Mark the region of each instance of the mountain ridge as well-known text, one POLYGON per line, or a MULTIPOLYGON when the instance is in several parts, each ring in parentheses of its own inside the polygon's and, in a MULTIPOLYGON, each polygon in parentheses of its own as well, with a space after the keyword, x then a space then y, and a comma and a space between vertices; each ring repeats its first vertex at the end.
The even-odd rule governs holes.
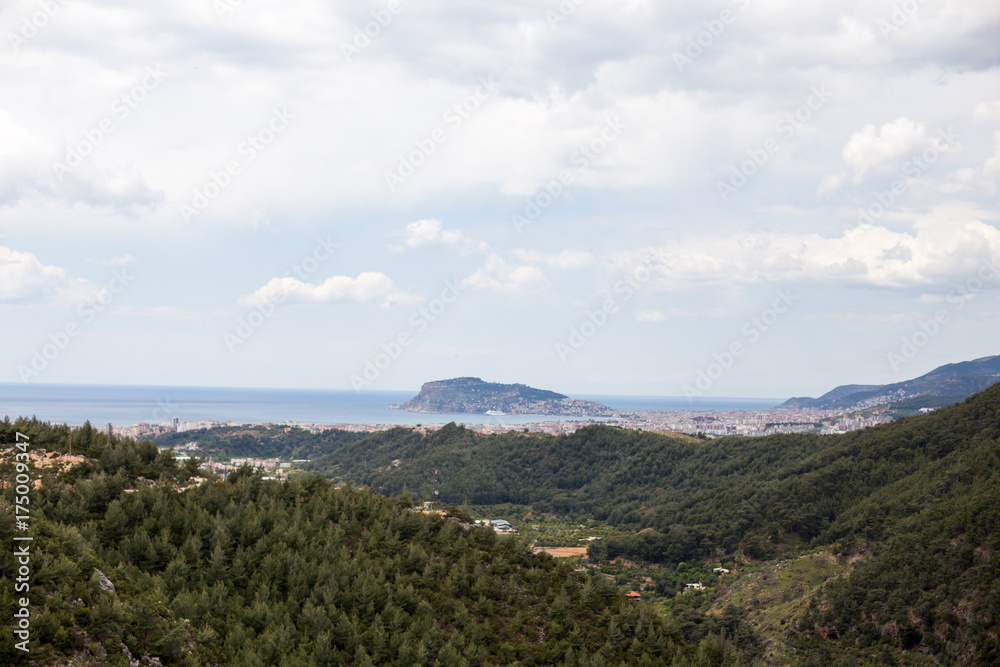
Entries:
POLYGON ((859 384, 841 385, 817 398, 805 397, 792 397, 778 407, 787 408, 841 409, 849 411, 904 401, 920 397, 930 397, 942 399, 927 407, 941 407, 958 402, 997 383, 1000 379, 1000 354, 967 361, 945 364, 916 378, 886 385, 863 385, 859 384))

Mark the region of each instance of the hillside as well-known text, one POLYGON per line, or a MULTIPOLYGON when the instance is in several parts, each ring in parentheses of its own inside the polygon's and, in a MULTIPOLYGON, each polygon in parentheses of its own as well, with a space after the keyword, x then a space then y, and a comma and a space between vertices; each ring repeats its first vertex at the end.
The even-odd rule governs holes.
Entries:
POLYGON ((424 383, 418 395, 400 405, 401 409, 416 412, 453 414, 497 412, 507 414, 523 414, 600 417, 617 414, 614 410, 598 403, 573 399, 555 392, 533 388, 522 384, 505 384, 485 382, 478 378, 465 377, 424 383))
MULTIPOLYGON (((832 522, 844 512, 882 488, 919 473, 944 456, 960 459, 973 470, 972 443, 997 426, 963 418, 972 405, 985 405, 992 415, 1000 387, 995 387, 967 402, 930 414, 838 436, 780 435, 762 438, 703 440, 601 426, 586 427, 566 436, 512 433, 482 436, 454 424, 424 435, 404 428, 375 433, 311 461, 310 467, 393 494, 405 488, 418 495, 431 494, 435 469, 440 469, 441 498, 452 503, 531 505, 540 511, 595 518, 638 528, 674 529, 683 525, 685 538, 668 540, 678 560, 704 555, 716 548, 735 550, 751 533, 764 537, 764 551, 786 544, 808 544, 815 540, 830 542, 832 522)), ((977 467, 977 474, 987 474, 991 468, 977 467)))
MULTIPOLYGON (((328 482, 308 478, 283 484, 236 478, 235 484, 205 483, 181 494, 159 487, 126 493, 140 476, 176 485, 180 469, 147 445, 107 444, 97 432, 74 434, 74 451, 85 451, 95 462, 43 482, 39 510, 52 522, 79 533, 63 540, 87 546, 112 582, 129 581, 122 591, 163 589, 170 565, 194 533, 199 535, 202 570, 211 563, 220 534, 227 536, 217 561, 244 573, 264 566, 246 556, 255 541, 282 527, 268 547, 281 553, 270 565, 295 562, 321 533, 307 533, 287 555, 277 546, 294 526, 308 526, 320 506, 338 505, 342 492, 357 500, 337 522, 360 520, 358 535, 381 534, 381 526, 397 527, 407 513, 407 494, 430 498, 437 468, 444 503, 530 508, 520 512, 573 526, 594 520, 613 526, 588 548, 592 563, 616 573, 627 563, 654 568, 656 598, 675 631, 676 650, 705 652, 721 631, 734 642, 717 646, 721 664, 758 657, 766 664, 997 664, 1000 660, 1000 393, 999 384, 964 401, 922 416, 836 436, 795 435, 707 440, 598 426, 559 436, 523 433, 483 436, 453 424, 429 433, 400 428, 350 439, 336 434, 263 433, 255 446, 287 447, 281 437, 293 438, 297 446, 319 452, 319 437, 331 450, 312 458, 310 467, 337 480, 366 484, 398 500, 382 500, 368 492, 335 491, 328 482), (683 593, 688 577, 705 578, 720 561, 735 572, 698 593, 683 593), (153 563, 151 580, 140 579, 136 563, 153 563)), ((371 557, 371 564, 389 562, 426 535, 448 535, 417 543, 451 565, 449 546, 461 535, 435 517, 425 517, 413 539, 399 527, 400 543, 371 557)), ((171 596, 161 636, 181 637, 172 619, 193 617, 171 596)), ((242 616, 256 601, 244 596, 231 608, 209 610, 253 628, 242 616)), ((85 645, 95 633, 91 616, 71 626, 85 645)), ((446 616, 438 620, 439 598, 426 597, 440 628, 466 630, 446 616)), ((149 650, 131 625, 119 633, 128 646, 149 650)), ((267 605, 291 609, 278 576, 278 598, 266 597, 267 605)), ((52 426, 51 448, 64 447, 67 434, 52 426)), ((348 542, 348 554, 367 553, 368 540, 348 542)), ((199 632, 189 631, 181 647, 207 633, 203 615, 199 632)), ((460 601, 471 614, 480 598, 474 592, 460 601)), ((199 578, 193 590, 211 590, 219 582, 199 578)), ((505 562, 541 569, 502 551, 505 562)), ((210 640, 206 645, 223 652, 230 640, 210 640)), ((78 555, 63 555, 52 561, 75 563, 78 555)), ((550 621, 540 617, 545 634, 553 638, 550 621)), ((305 572, 325 567, 306 559, 305 572)), ((64 607, 60 619, 77 618, 64 607)), ((596 635, 591 648, 605 650, 596 635)))
POLYGON ((392 492, 405 488, 424 495, 432 489, 433 469, 441 469, 441 493, 446 502, 513 503, 577 518, 592 517, 641 532, 591 544, 590 556, 600 561, 620 557, 672 566, 685 561, 730 557, 763 560, 788 557, 794 550, 823 548, 853 557, 855 564, 851 576, 831 582, 810 599, 812 605, 789 640, 805 651, 888 645, 911 652, 931 654, 956 664, 989 664, 1000 659, 997 638, 1000 598, 1000 391, 999 384, 963 402, 926 415, 836 436, 787 435, 698 441, 600 426, 584 428, 571 435, 512 434, 481 436, 453 425, 427 436, 401 429, 371 436, 315 460, 315 467, 392 492), (808 628, 837 629, 817 647, 808 628))
POLYGON ((921 399, 922 407, 940 407, 956 403, 1000 381, 1000 355, 941 366, 917 378, 887 385, 844 385, 836 388, 818 398, 799 397, 790 399, 780 406, 784 408, 807 408, 844 410, 849 412, 876 405, 895 404, 921 399))
MULTIPOLYGON (((707 653, 730 657, 712 664, 735 664, 734 651, 718 636, 691 647, 651 607, 629 600, 603 579, 586 576, 544 554, 533 554, 526 543, 474 525, 460 512, 443 517, 414 511, 407 497, 390 500, 371 492, 337 488, 319 477, 294 478, 286 483, 271 482, 245 470, 224 481, 190 478, 197 465, 178 466, 170 453, 159 453, 152 444, 109 438, 88 426, 73 435, 75 451, 85 455, 72 467, 49 466, 50 457, 32 459, 28 474, 41 482, 31 497, 31 665, 127 665, 133 664, 311 667, 334 665, 635 665, 688 664, 707 653)), ((15 432, 28 434, 33 450, 62 451, 69 439, 67 428, 21 420, 0 424, 4 479, 12 469, 15 432)), ((13 619, 15 601, 10 594, 17 565, 10 548, 0 556, 0 614, 13 619)), ((0 641, 0 664, 26 664, 6 622, 0 641)), ((0 540, 12 545, 12 485, 4 486, 0 540)))

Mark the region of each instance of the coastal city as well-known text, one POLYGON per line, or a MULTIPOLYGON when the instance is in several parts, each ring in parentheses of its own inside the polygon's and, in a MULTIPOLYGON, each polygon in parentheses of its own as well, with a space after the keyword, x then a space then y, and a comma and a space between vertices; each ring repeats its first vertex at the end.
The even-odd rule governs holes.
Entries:
MULTIPOLYGON (((847 432, 893 421, 893 416, 877 409, 863 413, 846 413, 842 411, 799 408, 774 408, 769 410, 682 411, 622 411, 611 417, 579 418, 511 424, 489 415, 480 416, 488 420, 462 424, 470 430, 485 434, 521 431, 555 434, 571 433, 586 426, 601 424, 645 431, 672 432, 709 437, 740 436, 761 436, 782 433, 807 433, 830 434, 847 432)), ((161 434, 191 432, 216 428, 241 426, 245 424, 228 421, 183 421, 176 417, 169 422, 157 424, 143 423, 112 427, 114 433, 135 438, 154 437, 161 434)), ((325 424, 284 421, 273 425, 303 429, 316 433, 326 430, 340 430, 352 432, 377 432, 401 427, 435 430, 445 425, 441 423, 333 423, 325 424)))

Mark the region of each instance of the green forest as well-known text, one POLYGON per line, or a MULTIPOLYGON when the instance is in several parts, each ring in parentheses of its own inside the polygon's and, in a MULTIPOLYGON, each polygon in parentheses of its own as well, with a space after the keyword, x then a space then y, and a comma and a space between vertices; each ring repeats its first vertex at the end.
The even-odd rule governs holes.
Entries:
MULTIPOLYGON (((35 467, 41 485, 33 494, 32 665, 88 664, 127 665, 128 656, 154 656, 165 665, 442 665, 735 665, 739 653, 723 636, 722 626, 695 644, 686 642, 676 626, 647 606, 625 598, 611 582, 583 574, 545 554, 533 554, 526 543, 477 526, 459 510, 441 516, 416 512, 405 495, 390 500, 370 490, 339 488, 319 475, 295 477, 283 483, 267 481, 245 467, 225 480, 193 479, 194 465, 178 466, 170 453, 160 453, 152 443, 112 438, 86 427, 74 435, 74 449, 88 458, 55 475, 35 467)), ((68 451, 67 429, 21 420, 0 425, 0 440, 9 447, 18 431, 28 436, 33 448, 68 451)), ((1 614, 12 618, 14 559, 7 549, 0 558, 1 614)), ((2 664, 27 662, 15 648, 10 626, 6 626, 0 645, 2 664)), ((10 545, 13 531, 10 487, 4 493, 0 538, 10 545)))
MULTIPOLYGON (((124 650, 175 664, 303 665, 356 664, 778 665, 1000 664, 1000 385, 947 408, 847 434, 705 439, 592 425, 561 436, 519 432, 482 436, 452 423, 435 431, 400 428, 368 434, 261 427, 221 429, 160 439, 174 445, 197 439, 206 453, 309 458, 304 470, 280 483, 243 469, 223 481, 153 444, 23 420, 2 424, 0 440, 9 447, 17 430, 30 435, 33 447, 85 454, 86 460, 57 470, 37 468, 42 484, 32 497, 38 562, 34 590, 39 664, 64 664, 66 656, 88 654, 94 664, 126 664, 124 650), (531 552, 532 533, 571 542, 594 534, 583 563, 531 552), (524 530, 522 536, 501 536, 471 524, 470 509, 480 516, 508 517, 524 530), (415 511, 414 502, 431 498, 436 471, 446 512, 442 516, 415 511), (622 595, 632 587, 645 591, 637 602, 622 595), (690 581, 706 581, 705 590, 685 591, 690 581), (115 594, 101 588, 103 575, 115 586, 115 594), (723 579, 713 572, 721 565, 733 571, 723 579)), ((4 554, 0 576, 7 580, 14 565, 4 554)), ((0 645, 3 658, 13 655, 9 633, 0 645)), ((4 489, 3 512, 11 513, 11 490, 4 489)))
POLYGON ((886 647, 968 665, 1000 663, 997 624, 1000 611, 1000 533, 1000 387, 994 387, 959 404, 932 413, 841 435, 793 435, 705 440, 593 425, 566 436, 519 433, 481 436, 453 424, 426 435, 402 429, 375 434, 312 460, 309 466, 330 476, 358 481, 390 495, 404 490, 426 497, 433 483, 433 469, 440 469, 441 498, 446 502, 486 505, 510 502, 577 520, 588 518, 631 529, 631 533, 591 543, 589 557, 596 563, 621 558, 673 567, 683 562, 740 558, 749 562, 787 558, 807 550, 827 549, 855 562, 851 576, 829 583, 800 620, 803 638, 814 627, 834 628, 828 647, 886 647))

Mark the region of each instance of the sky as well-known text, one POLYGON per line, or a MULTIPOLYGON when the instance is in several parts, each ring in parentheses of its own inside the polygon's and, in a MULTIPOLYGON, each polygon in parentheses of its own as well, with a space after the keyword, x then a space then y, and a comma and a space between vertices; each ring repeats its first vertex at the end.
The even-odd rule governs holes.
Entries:
POLYGON ((0 382, 415 390, 424 382, 460 376, 521 383, 571 394, 743 397, 816 396, 845 383, 882 384, 915 377, 941 365, 1000 353, 1000 219, 996 207, 1000 159, 1000 4, 925 0, 809 3, 774 0, 668 3, 637 0, 571 0, 538 2, 186 0, 166 2, 7 0, 0 13, 0 382))

